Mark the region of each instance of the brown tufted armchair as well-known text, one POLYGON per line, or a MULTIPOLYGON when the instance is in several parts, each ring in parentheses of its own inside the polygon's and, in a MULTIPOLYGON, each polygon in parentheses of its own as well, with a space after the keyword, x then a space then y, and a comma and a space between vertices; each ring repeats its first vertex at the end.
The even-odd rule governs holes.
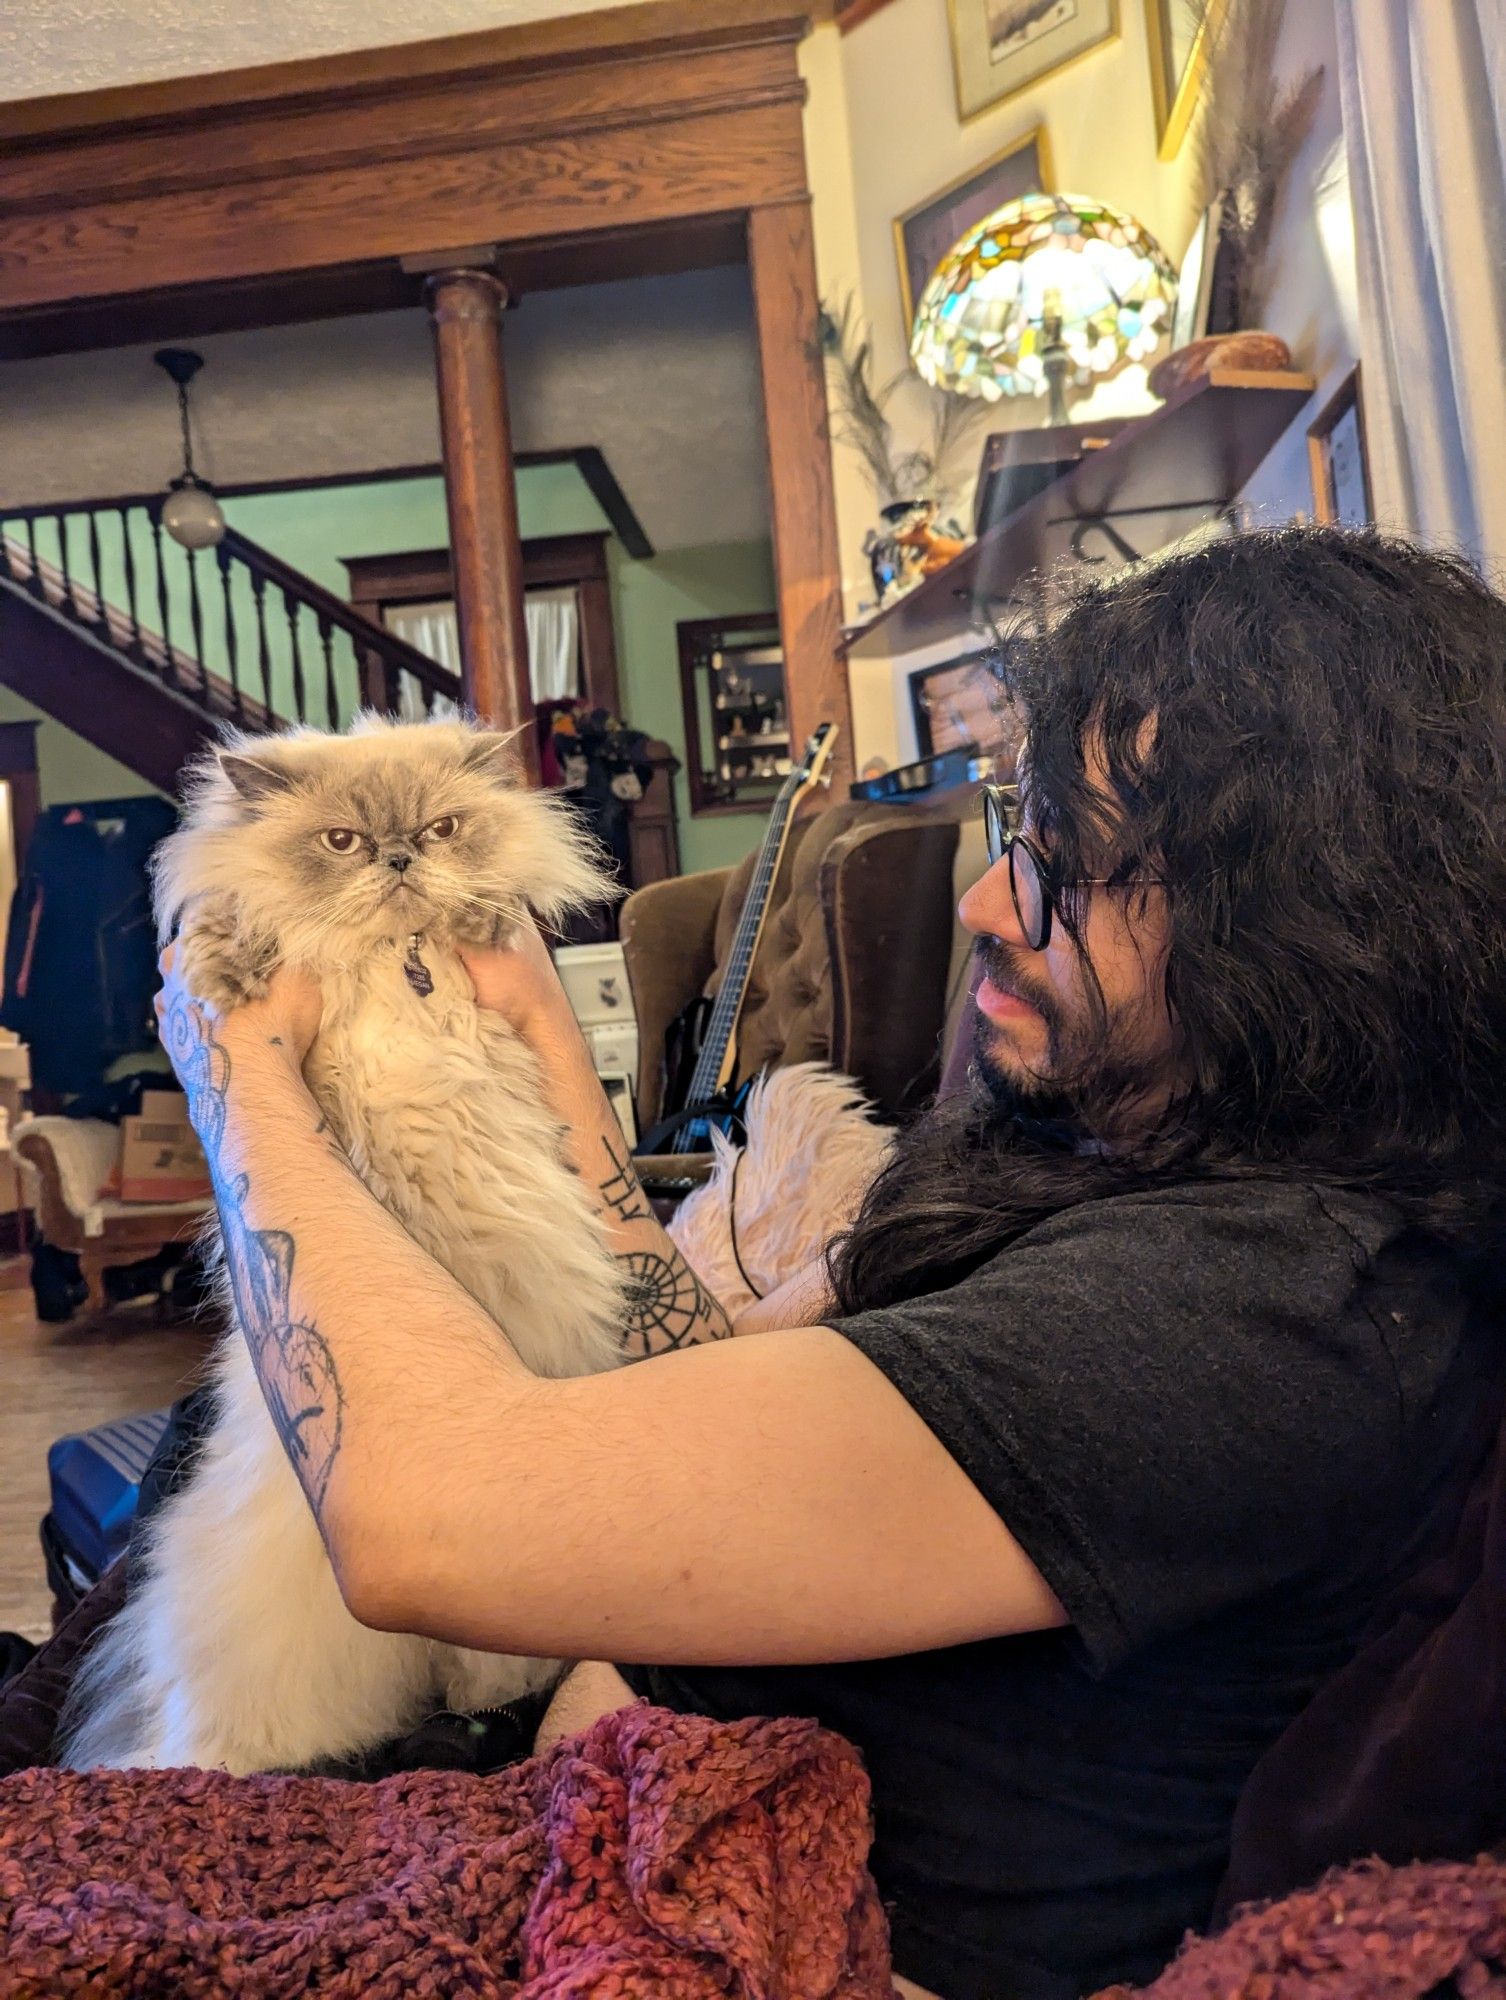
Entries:
MULTIPOLYGON (((822 1060, 854 1076, 879 1108, 895 1114, 912 1106, 936 1085, 953 927, 953 863, 959 831, 955 820, 909 809, 843 801, 796 823, 776 883, 739 1029, 739 1073, 806 1060, 822 1060)), ((697 994, 714 992, 753 868, 752 855, 737 867, 656 882, 628 897, 622 909, 621 936, 639 1024, 638 1114, 645 1128, 661 1116, 665 1030, 697 994)))

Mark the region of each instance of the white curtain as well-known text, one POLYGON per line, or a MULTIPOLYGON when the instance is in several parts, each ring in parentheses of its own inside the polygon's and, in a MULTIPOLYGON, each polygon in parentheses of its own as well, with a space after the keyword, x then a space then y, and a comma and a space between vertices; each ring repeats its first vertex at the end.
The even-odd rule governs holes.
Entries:
POLYGON ((1506 574, 1506 267, 1506 0, 1336 0, 1342 102, 1356 225, 1366 432, 1378 516, 1382 522, 1458 548, 1499 577, 1506 574))
MULTIPOLYGON (((574 589, 528 591, 525 596, 532 694, 535 702, 572 697, 580 692, 578 601, 574 589)), ((461 670, 458 618, 452 600, 389 608, 384 619, 389 629, 458 677, 461 670)), ((410 675, 402 675, 399 711, 404 720, 421 719, 425 712, 420 688, 410 675)), ((438 697, 432 713, 437 716, 454 714, 455 704, 438 697)))

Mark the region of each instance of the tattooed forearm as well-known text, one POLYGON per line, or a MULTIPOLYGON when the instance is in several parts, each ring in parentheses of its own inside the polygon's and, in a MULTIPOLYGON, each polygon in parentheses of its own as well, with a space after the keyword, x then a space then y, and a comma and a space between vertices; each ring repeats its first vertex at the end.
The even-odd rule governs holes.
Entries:
POLYGON ((731 1335, 731 1326, 726 1313, 671 1244, 671 1256, 639 1251, 618 1257, 627 1296, 624 1347, 629 1356, 640 1358, 731 1335))
POLYGON ((624 1330, 624 1352, 635 1359, 731 1335, 731 1326, 725 1311, 695 1275, 661 1227, 637 1177, 630 1154, 620 1136, 608 1131, 600 1135, 608 1172, 596 1183, 601 1209, 618 1245, 617 1261, 624 1278, 627 1312, 624 1330), (616 1234, 634 1225, 646 1225, 636 1234, 616 1234))
POLYGON ((599 1192, 604 1206, 619 1223, 654 1222, 655 1218, 640 1184, 625 1145, 618 1146, 610 1134, 604 1134, 603 1144, 611 1171, 599 1184, 599 1192))
POLYGON ((224 1157, 231 1064, 229 1052, 214 1035, 213 1021, 181 994, 174 998, 164 1018, 163 1037, 187 1092, 191 1114, 209 1164, 229 1275, 241 1325, 274 1424, 321 1528, 324 1499, 340 1445, 344 1398, 332 1353, 315 1325, 295 1319, 290 1296, 297 1244, 289 1231, 251 1229, 245 1216, 249 1177, 231 1173, 224 1157))

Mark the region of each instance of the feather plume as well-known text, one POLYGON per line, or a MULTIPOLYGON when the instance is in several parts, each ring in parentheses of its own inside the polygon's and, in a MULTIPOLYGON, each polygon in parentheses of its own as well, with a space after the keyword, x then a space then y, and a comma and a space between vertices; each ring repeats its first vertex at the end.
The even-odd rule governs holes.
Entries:
POLYGON ((1194 147, 1202 206, 1224 196, 1223 240, 1231 254, 1230 303, 1235 328, 1257 327, 1264 304, 1270 234, 1291 166, 1312 128, 1325 72, 1317 67, 1286 87, 1277 85, 1275 61, 1287 0, 1213 0, 1213 4, 1193 8, 1204 19, 1208 50, 1206 76, 1194 147))

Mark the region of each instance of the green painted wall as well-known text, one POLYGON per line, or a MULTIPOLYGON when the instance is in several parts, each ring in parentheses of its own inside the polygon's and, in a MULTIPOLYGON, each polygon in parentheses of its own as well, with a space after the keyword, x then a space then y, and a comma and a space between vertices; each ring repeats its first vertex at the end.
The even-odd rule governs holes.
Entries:
MULTIPOLYGON (((631 721, 685 755, 676 634, 678 620, 772 608, 775 602, 771 546, 766 542, 681 550, 642 563, 625 556, 615 538, 609 545, 624 703, 631 721)), ((348 593, 343 558, 448 545, 443 483, 433 477, 225 499, 230 524, 342 598, 348 593)), ((277 601, 269 596, 261 623, 244 576, 232 574, 233 627, 241 636, 241 684, 283 714, 295 713, 293 648, 277 601), (261 672, 259 628, 266 631, 267 680, 261 672)), ((45 803, 121 795, 150 789, 59 724, 46 719, 38 737, 45 803)), ((529 539, 606 528, 609 524, 573 465, 522 468, 518 479, 522 534, 529 539)), ((108 602, 126 605, 128 553, 143 623, 158 631, 157 552, 145 515, 131 517, 128 534, 108 516, 98 527, 98 574, 108 602)), ((682 865, 688 872, 735 862, 761 837, 762 813, 692 820, 684 775, 677 782, 682 865)), ((221 576, 212 552, 199 555, 196 568, 204 657, 213 672, 228 675, 225 603, 221 576)), ((194 652, 186 553, 163 537, 170 633, 175 642, 194 652)), ((326 666, 316 632, 304 624, 300 652, 310 719, 325 720, 326 666)), ((95 577, 94 543, 84 516, 66 522, 70 573, 87 585, 95 577)), ((330 656, 340 717, 354 711, 360 697, 355 662, 337 639, 330 656)), ((54 564, 62 558, 57 533, 44 523, 37 552, 54 564)), ((0 689, 0 721, 36 713, 0 689)))
POLYGON ((37 753, 43 804, 73 803, 150 794, 154 789, 131 771, 49 717, 9 689, 0 686, 0 722, 38 720, 37 753))
MULTIPOLYGON (((681 550, 641 563, 624 556, 615 541, 611 546, 615 620, 624 676, 624 701, 636 726, 669 742, 684 765, 685 738, 676 628, 679 621, 776 608, 772 550, 768 543, 724 544, 681 550)), ((686 873, 733 864, 758 843, 766 822, 765 810, 692 819, 684 771, 675 779, 682 865, 686 873)))

